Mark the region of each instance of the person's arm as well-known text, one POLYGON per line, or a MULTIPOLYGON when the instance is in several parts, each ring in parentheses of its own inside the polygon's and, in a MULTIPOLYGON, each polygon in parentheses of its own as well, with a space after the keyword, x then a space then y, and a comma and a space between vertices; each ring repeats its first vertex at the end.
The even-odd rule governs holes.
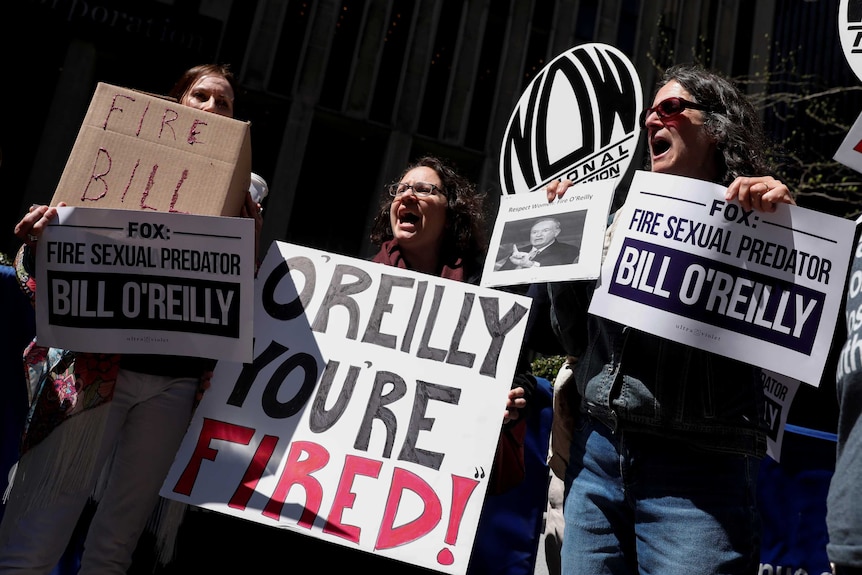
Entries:
POLYGON ((528 405, 529 398, 536 386, 535 380, 529 374, 519 374, 514 377, 512 387, 508 394, 505 412, 504 413, 503 424, 506 425, 518 420, 526 417, 525 413, 528 405), (527 378, 533 379, 531 382, 527 378))
MULTIPOLYGON (((57 217, 57 208, 44 205, 32 204, 28 211, 16 225, 14 229, 15 236, 22 240, 23 244, 19 252, 18 260, 29 278, 27 280, 35 290, 35 253, 39 239, 51 221, 57 217)), ((66 206, 66 202, 59 202, 58 207, 66 206)))
POLYGON ((530 398, 536 389, 537 383, 532 374, 520 373, 514 376, 507 402, 503 425, 501 429, 490 475, 488 492, 493 495, 503 493, 521 483, 525 476, 525 457, 524 448, 527 426, 528 409, 530 398))

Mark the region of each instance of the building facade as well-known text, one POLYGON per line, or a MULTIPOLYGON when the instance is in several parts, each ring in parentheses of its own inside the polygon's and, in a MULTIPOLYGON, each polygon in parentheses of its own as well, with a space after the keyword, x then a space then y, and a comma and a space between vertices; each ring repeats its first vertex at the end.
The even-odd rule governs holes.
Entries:
MULTIPOLYGON (((7 7, 2 24, 7 76, 2 96, 4 105, 0 182, 11 207, 3 217, 5 251, 15 251, 10 229, 30 204, 50 201, 97 81, 164 94, 184 68, 207 61, 229 62, 243 86, 236 109, 237 118, 252 122, 253 168, 269 182, 262 245, 281 240, 357 257, 369 256, 368 232, 384 188, 410 160, 428 152, 449 158, 493 198, 499 197, 498 164, 504 129, 523 90, 542 66, 569 47, 589 42, 612 44, 629 56, 639 73, 647 102, 659 69, 674 62, 699 61, 731 75, 756 78, 775 65, 775 57, 803 45, 804 63, 832 83, 852 81, 852 73, 842 57, 835 25, 838 2, 791 0, 393 0, 21 0, 7 7)), ((782 130, 780 120, 769 117, 773 129, 782 130)), ((644 146, 633 163, 641 166, 644 146)), ((764 89, 752 82, 750 91, 764 89)))

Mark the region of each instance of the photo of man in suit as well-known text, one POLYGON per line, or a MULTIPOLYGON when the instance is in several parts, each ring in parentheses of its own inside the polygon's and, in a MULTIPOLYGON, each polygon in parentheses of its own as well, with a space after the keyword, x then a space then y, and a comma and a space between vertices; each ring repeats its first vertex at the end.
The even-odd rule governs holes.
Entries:
POLYGON ((543 217, 534 223, 530 232, 530 244, 520 247, 515 244, 512 245, 512 252, 502 263, 498 270, 509 270, 577 263, 579 252, 578 246, 556 240, 561 231, 561 223, 556 217, 543 217))

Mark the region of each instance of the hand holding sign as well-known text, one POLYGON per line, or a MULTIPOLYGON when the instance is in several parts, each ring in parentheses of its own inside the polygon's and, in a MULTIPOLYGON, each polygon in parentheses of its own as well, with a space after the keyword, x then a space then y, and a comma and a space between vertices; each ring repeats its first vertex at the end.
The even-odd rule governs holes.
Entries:
POLYGON ((500 181, 504 194, 493 233, 482 279, 483 286, 512 285, 543 281, 592 278, 598 277, 602 248, 601 238, 617 183, 630 166, 640 133, 637 117, 643 106, 641 83, 633 66, 624 54, 612 46, 603 44, 582 44, 561 53, 539 72, 525 90, 510 118, 502 143, 500 159, 500 181), (516 252, 502 256, 508 237, 539 217, 551 216, 564 223, 565 235, 558 240, 571 245, 578 255, 550 266, 547 261, 537 265, 516 252), (578 184, 579 191, 549 207, 543 192, 548 185, 562 194, 572 184, 578 184), (511 198, 531 191, 541 191, 533 198, 511 198))
MULTIPOLYGON (((31 247, 35 247, 36 243, 51 221, 57 217, 57 211, 56 207, 50 207, 46 205, 40 205, 34 204, 16 225, 14 229, 14 234, 31 247)), ((63 202, 59 202, 57 207, 63 207, 67 205, 63 202)))
POLYGON ((276 525, 340 544, 451 573, 464 573, 489 478, 476 476, 476 468, 490 470, 503 416, 514 417, 525 404, 524 393, 510 388, 524 332, 530 298, 275 241, 264 259, 255 286, 255 357, 253 363, 220 362, 161 492, 164 496, 269 525, 276 525))
MULTIPOLYGON (((593 298, 589 312, 674 340, 773 370, 815 386, 819 384, 837 316, 851 246, 853 222, 779 202, 773 212, 746 210, 740 203, 723 201, 720 197, 739 194, 700 180, 639 171, 635 174, 628 200, 622 209, 602 273, 602 281, 593 298)), ((777 183, 770 179, 750 179, 758 185, 777 183)), ((776 184, 776 196, 786 193, 786 188, 776 184)))

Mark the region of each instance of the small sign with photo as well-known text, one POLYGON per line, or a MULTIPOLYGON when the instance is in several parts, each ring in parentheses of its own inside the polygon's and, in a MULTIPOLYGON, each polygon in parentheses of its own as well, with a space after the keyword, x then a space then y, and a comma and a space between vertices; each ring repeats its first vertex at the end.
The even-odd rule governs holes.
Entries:
POLYGON ((489 287, 531 283, 539 281, 554 281, 588 279, 596 279, 600 273, 604 233, 617 180, 608 180, 577 185, 569 188, 563 197, 549 203, 543 193, 517 194, 502 197, 498 214, 482 276, 481 285, 489 287))

